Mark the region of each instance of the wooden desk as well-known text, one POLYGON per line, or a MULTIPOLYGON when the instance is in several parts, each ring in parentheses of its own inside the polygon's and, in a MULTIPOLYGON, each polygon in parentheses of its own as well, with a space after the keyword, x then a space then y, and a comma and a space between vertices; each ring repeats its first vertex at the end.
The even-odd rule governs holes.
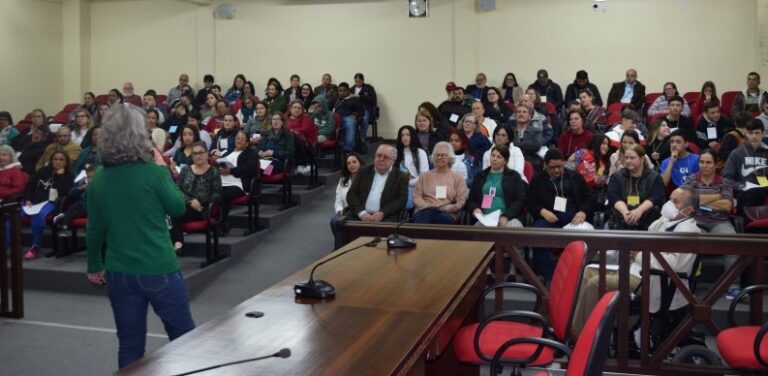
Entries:
MULTIPOLYGON (((376 248, 361 248, 319 267, 314 278, 329 281, 338 290, 335 299, 324 301, 314 299, 298 301, 293 294, 293 284, 307 280, 313 264, 153 353, 118 373, 122 375, 170 375, 227 362, 274 353, 284 347, 292 349, 292 356, 286 359, 275 358, 208 371, 202 375, 394 375, 423 374, 435 369, 436 365, 454 358, 452 353, 439 357, 447 350, 454 333, 473 309, 475 302, 485 283, 485 269, 492 256, 490 242, 424 240, 411 250, 387 251, 384 239, 376 248), (265 316, 258 319, 246 318, 244 314, 250 311, 263 311, 265 316)), ((368 242, 372 238, 359 238, 336 252, 368 242)))

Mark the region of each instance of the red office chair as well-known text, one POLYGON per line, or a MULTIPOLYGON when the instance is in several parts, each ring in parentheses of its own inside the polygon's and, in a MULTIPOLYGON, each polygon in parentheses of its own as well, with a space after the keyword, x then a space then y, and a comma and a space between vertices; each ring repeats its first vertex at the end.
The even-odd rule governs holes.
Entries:
POLYGON ((248 210, 248 228, 244 234, 245 235, 251 234, 258 230, 258 223, 260 203, 258 198, 261 192, 261 182, 260 169, 257 163, 256 168, 256 174, 251 181, 251 186, 248 192, 246 192, 242 195, 235 198, 231 201, 231 205, 247 206, 248 210))
POLYGON ((664 113, 660 113, 654 115, 648 116, 646 124, 649 126, 655 121, 660 119, 665 118, 666 114, 664 113))
POLYGON ((282 206, 279 210, 285 210, 293 205, 292 194, 292 185, 290 176, 293 165, 292 161, 288 160, 283 163, 283 172, 273 172, 269 175, 261 174, 261 184, 278 184, 282 185, 282 206))
MULTIPOLYGON (((525 344, 551 347, 566 354, 569 359, 569 363, 565 373, 566 376, 598 376, 603 374, 603 370, 609 351, 611 335, 619 299, 616 291, 610 291, 603 295, 591 313, 581 333, 577 339, 573 350, 561 343, 549 339, 533 337, 517 338, 507 341, 501 346, 492 359, 491 366, 492 374, 498 374, 493 370, 500 371, 500 363, 507 361, 501 358, 510 347, 525 344)), ((540 371, 535 376, 549 375, 548 371, 540 371)))
POLYGON ((98 104, 103 104, 108 103, 108 94, 100 94, 102 95, 98 95, 95 99, 95 102, 98 104))
POLYGON ((206 260, 201 263, 201 267, 206 267, 229 256, 228 254, 220 252, 219 245, 219 225, 221 221, 221 206, 220 202, 211 202, 208 206, 207 215, 201 219, 191 220, 185 221, 182 225, 182 231, 186 233, 195 233, 204 232, 206 240, 206 260))
POLYGON ((534 173, 534 168, 531 162, 525 160, 524 164, 524 168, 523 173, 525 177, 529 184, 533 181, 532 180, 534 173))
POLYGON ((71 112, 79 108, 81 104, 77 103, 71 103, 66 105, 65 105, 61 111, 62 112, 70 113, 71 112))
POLYGON ((605 111, 609 114, 617 113, 621 114, 622 111, 625 104, 623 103, 618 102, 616 103, 609 104, 605 111))
POLYGON ((52 122, 55 123, 68 124, 69 122, 69 112, 65 112, 63 111, 58 113, 53 117, 52 122))
POLYGON ((731 302, 728 314, 728 320, 731 327, 722 331, 717 335, 716 340, 718 350, 725 361, 733 368, 742 369, 758 370, 763 372, 768 371, 768 339, 765 338, 768 331, 768 322, 764 322, 762 326, 752 325, 737 326, 734 319, 734 315, 735 309, 739 301, 745 296, 751 293, 757 292, 762 293, 763 290, 768 290, 768 285, 754 285, 746 288, 731 302))
POLYGON ((648 108, 653 104, 655 100, 663 94, 664 93, 658 92, 653 92, 655 93, 650 93, 646 94, 645 101, 645 107, 648 108))
POLYGON ((721 94, 721 106, 720 106, 722 113, 729 117, 732 117, 732 106, 736 96, 741 92, 737 91, 728 91, 721 94))
MULTIPOLYGON (((456 357, 460 362, 476 364, 492 362, 491 354, 495 354, 506 341, 516 338, 529 337, 552 337, 558 341, 564 342, 570 339, 571 335, 570 327, 584 269, 588 258, 587 245, 580 240, 569 243, 558 260, 550 288, 551 293, 547 302, 547 313, 548 319, 535 312, 514 310, 494 313, 480 322, 460 328, 454 338, 453 344, 456 357), (508 321, 513 318, 521 319, 525 322, 508 321)), ((518 367, 523 364, 542 366, 549 364, 554 360, 554 350, 533 344, 524 344, 519 346, 510 346, 503 351, 504 361, 518 367)), ((517 288, 526 290, 535 294, 537 290, 531 285, 520 283, 501 283, 488 288, 481 294, 478 303, 478 312, 482 312, 482 308, 486 295, 501 288, 517 288)), ((535 310, 538 310, 540 296, 536 295, 535 310)))
POLYGON ((167 95, 158 94, 157 96, 156 94, 156 100, 157 104, 165 104, 169 106, 172 104, 170 103, 166 103, 167 101, 167 95))

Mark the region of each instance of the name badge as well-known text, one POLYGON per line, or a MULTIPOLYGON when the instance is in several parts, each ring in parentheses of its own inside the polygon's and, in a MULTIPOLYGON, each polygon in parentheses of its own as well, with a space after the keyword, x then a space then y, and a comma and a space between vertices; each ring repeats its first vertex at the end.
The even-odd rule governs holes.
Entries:
POLYGON ((436 198, 439 199, 446 199, 447 197, 447 186, 437 186, 436 189, 436 198))
POLYGON ((453 123, 456 123, 459 119, 459 115, 455 114, 451 114, 449 118, 449 121, 453 123))
POLYGON ((174 125, 175 126, 171 126, 168 131, 170 134, 174 134, 177 130, 178 126, 174 125))
POLYGON ((707 130, 707 136, 709 140, 717 139, 717 131, 716 127, 708 127, 707 130))
POLYGON ((555 211, 564 212, 566 211, 567 201, 566 197, 556 196, 555 199, 554 203, 554 207, 553 207, 555 211))
POLYGON ((768 177, 764 176, 757 176, 757 180, 758 184, 762 187, 768 187, 768 177))
POLYGON ((627 197, 627 204, 630 206, 637 206, 640 204, 640 200, 639 196, 635 195, 631 195, 627 197))
POLYGON ((489 192, 488 194, 483 195, 483 200, 481 204, 481 208, 484 209, 490 209, 492 205, 492 202, 495 196, 496 191, 496 187, 490 187, 489 192))
POLYGON ((48 201, 53 202, 54 202, 57 200, 58 196, 58 190, 55 188, 51 188, 49 191, 49 196, 48 201))
POLYGON ((545 95, 541 95, 540 98, 541 98, 541 102, 545 103, 546 101, 547 103, 547 96, 545 95))
POLYGON ((228 149, 228 139, 224 138, 221 138, 219 141, 219 149, 228 149))

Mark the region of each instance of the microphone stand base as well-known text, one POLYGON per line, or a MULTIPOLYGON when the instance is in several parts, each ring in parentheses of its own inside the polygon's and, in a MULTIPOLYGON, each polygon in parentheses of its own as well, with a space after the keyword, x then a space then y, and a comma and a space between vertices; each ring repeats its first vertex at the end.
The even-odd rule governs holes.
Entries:
POLYGON ((412 238, 402 235, 394 234, 387 238, 387 249, 398 248, 410 248, 416 246, 416 241, 412 238))
POLYGON ((335 288, 328 282, 320 280, 315 280, 296 284, 294 287, 295 296, 299 297, 312 298, 327 299, 335 297, 335 288))

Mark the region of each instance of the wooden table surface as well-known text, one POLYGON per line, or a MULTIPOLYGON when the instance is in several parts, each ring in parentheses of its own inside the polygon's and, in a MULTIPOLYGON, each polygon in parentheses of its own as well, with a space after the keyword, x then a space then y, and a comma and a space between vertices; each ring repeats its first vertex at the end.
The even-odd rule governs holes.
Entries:
MULTIPOLYGON (((282 348, 289 348, 293 354, 287 359, 274 358, 207 371, 203 375, 372 375, 407 374, 416 368, 423 368, 424 360, 438 358, 447 347, 454 332, 472 309, 476 298, 484 285, 485 268, 490 260, 492 243, 486 242, 427 240, 423 238, 414 249, 388 251, 384 239, 375 247, 363 247, 317 268, 314 278, 329 281, 336 289, 336 298, 324 301, 316 299, 296 299, 293 290, 294 284, 306 281, 313 264, 149 355, 118 373, 122 375, 171 375, 218 364, 275 353, 282 348), (264 317, 256 319, 243 316, 250 311, 264 311, 264 317)), ((359 238, 336 252, 369 242, 372 238, 359 238)))

